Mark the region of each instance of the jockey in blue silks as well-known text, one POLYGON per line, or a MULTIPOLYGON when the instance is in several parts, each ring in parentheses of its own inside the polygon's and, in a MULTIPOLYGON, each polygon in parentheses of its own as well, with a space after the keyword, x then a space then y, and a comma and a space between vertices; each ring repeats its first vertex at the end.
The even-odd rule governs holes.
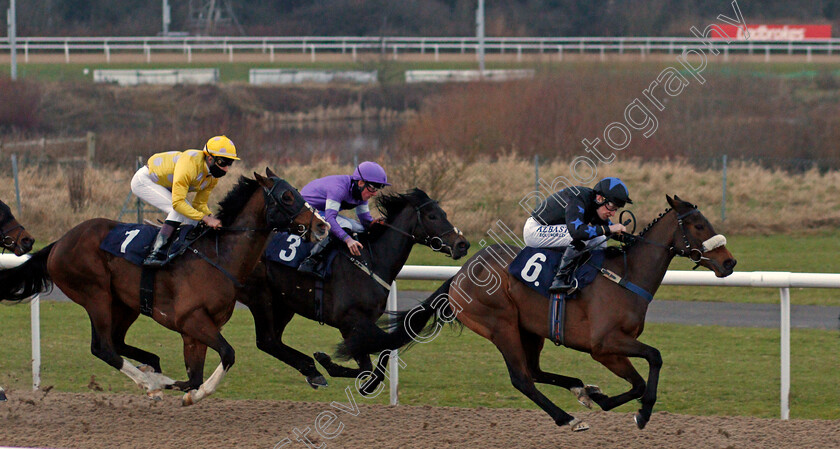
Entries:
POLYGON ((367 202, 376 195, 380 189, 389 185, 385 171, 380 165, 374 162, 366 161, 358 165, 352 175, 336 175, 323 177, 312 181, 299 191, 306 201, 323 215, 331 227, 329 237, 324 239, 312 248, 310 254, 301 264, 299 271, 323 277, 323 257, 322 252, 332 238, 343 241, 349 249, 350 253, 357 256, 361 254, 362 244, 346 233, 343 228, 347 228, 355 232, 361 232, 368 228, 373 221, 367 202), (359 222, 339 215, 339 210, 355 209, 359 222))
POLYGON ((621 223, 614 224, 608 219, 615 215, 617 210, 632 202, 627 186, 618 178, 608 177, 601 180, 591 189, 583 186, 569 187, 554 193, 541 203, 526 221, 523 231, 524 242, 528 247, 549 248, 565 248, 560 265, 549 289, 552 293, 563 292, 571 293, 576 288, 572 276, 574 258, 584 251, 605 246, 609 236, 627 231, 621 223))

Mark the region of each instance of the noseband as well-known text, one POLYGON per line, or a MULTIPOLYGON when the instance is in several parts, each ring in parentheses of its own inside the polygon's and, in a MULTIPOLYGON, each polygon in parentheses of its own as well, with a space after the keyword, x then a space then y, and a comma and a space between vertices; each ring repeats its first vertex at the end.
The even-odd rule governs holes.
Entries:
POLYGON ((21 233, 26 229, 19 223, 9 229, 2 229, 7 225, 14 220, 12 216, 7 216, 0 226, 0 239, 2 239, 2 244, 4 251, 7 249, 12 250, 16 246, 20 246, 19 240, 21 233), (10 234, 17 229, 17 238, 11 236, 10 234))
MULTIPOLYGON (((266 203, 282 209, 287 209, 299 207, 296 213, 291 216, 285 226, 287 228, 291 231, 291 228, 296 218, 302 213, 307 210, 313 213, 312 221, 318 215, 314 208, 301 198, 302 201, 295 201, 295 203, 290 206, 281 203, 274 195, 274 191, 281 183, 275 181, 274 185, 269 189, 264 188, 264 192, 266 199, 266 203), (271 202, 267 201, 270 197, 271 202)), ((297 224, 297 234, 303 237, 309 231, 308 226, 301 224, 297 224)))

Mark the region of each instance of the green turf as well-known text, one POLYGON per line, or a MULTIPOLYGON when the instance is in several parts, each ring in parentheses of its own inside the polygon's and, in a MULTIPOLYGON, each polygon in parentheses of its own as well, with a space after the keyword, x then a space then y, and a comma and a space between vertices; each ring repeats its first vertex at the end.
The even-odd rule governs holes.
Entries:
MULTIPOLYGON (((649 324, 641 340, 660 349, 664 361, 656 411, 705 415, 739 415, 779 417, 779 336, 777 330, 649 324)), ((460 335, 445 328, 434 341, 401 353, 406 366, 400 373, 401 404, 470 407, 502 407, 537 408, 511 386, 503 360, 491 343, 467 329, 460 335)), ((89 322, 83 308, 71 303, 42 303, 42 387, 54 386, 59 391, 87 392, 92 379, 105 391, 141 394, 132 381, 89 353, 89 322)), ((236 350, 236 363, 218 391, 218 398, 277 399, 347 402, 345 389, 353 385, 350 380, 329 378, 329 389, 312 390, 299 373, 255 348, 253 324, 249 312, 237 310, 223 333, 236 350)), ((792 330, 791 418, 840 419, 840 410, 835 406, 840 387, 833 379, 839 362, 836 331, 792 330)), ((0 384, 9 389, 22 389, 30 386, 29 306, 0 307, 0 342, 0 384)), ((564 348, 547 345, 543 354, 542 368, 580 378, 587 383, 597 384, 612 395, 626 390, 629 386, 586 355, 564 348)), ((128 342, 161 355, 164 372, 177 379, 185 378, 179 336, 144 317, 129 332, 128 342)), ((286 342, 308 354, 321 349, 330 353, 339 338, 337 331, 297 317, 288 328, 286 342)), ((552 386, 539 386, 554 402, 572 413, 582 410, 570 393, 552 386)), ((376 399, 363 399, 351 388, 358 403, 387 403, 387 390, 376 399)), ((219 355, 209 352, 206 376, 217 366, 219 355)), ((639 408, 636 402, 618 408, 617 412, 629 412, 639 408)), ((633 362, 646 378, 647 364, 640 360, 633 362)))
MULTIPOLYGON (((406 61, 365 57, 356 62, 349 61, 345 62, 269 62, 266 54, 266 62, 229 62, 225 56, 221 56, 219 62, 175 62, 169 63, 155 62, 153 53, 152 63, 80 63, 74 62, 66 63, 23 63, 20 57, 18 61, 18 77, 46 81, 92 81, 94 69, 160 69, 183 68, 219 68, 221 82, 248 82, 248 70, 252 68, 286 68, 332 70, 379 70, 380 80, 402 82, 404 70, 472 70, 477 68, 476 63, 469 58, 462 62, 406 61), (87 75, 83 74, 84 69, 90 70, 87 75)), ((840 63, 824 63, 804 65, 800 63, 722 63, 713 59, 705 72, 710 75, 734 76, 777 77, 783 79, 813 78, 824 75, 838 76, 840 72, 840 63)), ((667 66, 674 66, 676 59, 675 54, 673 60, 666 59, 653 61, 611 62, 584 61, 520 62, 487 62, 487 69, 512 69, 531 68, 545 72, 557 72, 587 70, 595 70, 602 72, 655 74, 667 66)), ((10 69, 8 65, 0 66, 0 74, 8 74, 10 69)))

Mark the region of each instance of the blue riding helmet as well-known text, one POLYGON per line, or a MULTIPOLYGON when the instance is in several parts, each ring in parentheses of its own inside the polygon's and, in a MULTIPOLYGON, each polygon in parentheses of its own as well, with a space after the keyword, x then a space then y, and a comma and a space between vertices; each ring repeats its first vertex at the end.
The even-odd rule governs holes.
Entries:
POLYGON ((377 163, 369 161, 365 161, 358 165, 350 178, 354 180, 361 180, 379 187, 392 185, 387 182, 387 176, 384 169, 377 163))
POLYGON ((593 189, 595 193, 602 195, 607 201, 614 203, 617 207, 622 207, 626 204, 631 204, 633 203, 629 196, 629 190, 625 184, 619 178, 613 177, 606 177, 598 182, 593 189))

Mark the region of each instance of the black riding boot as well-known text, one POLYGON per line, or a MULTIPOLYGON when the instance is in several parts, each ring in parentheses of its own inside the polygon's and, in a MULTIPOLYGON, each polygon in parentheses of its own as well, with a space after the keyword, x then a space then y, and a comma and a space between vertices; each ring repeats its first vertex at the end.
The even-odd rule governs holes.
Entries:
POLYGON ((557 293, 562 292, 571 293, 576 287, 576 281, 573 280, 573 267, 572 260, 581 253, 571 245, 566 248, 561 260, 560 266, 559 266, 549 290, 552 293, 557 293))
POLYGON ((151 252, 146 258, 143 263, 144 266, 151 267, 161 267, 167 260, 167 252, 171 237, 174 233, 177 223, 174 226, 171 222, 167 221, 161 228, 155 239, 151 252))
POLYGON ((301 264, 298 268, 298 271, 311 274, 323 279, 325 275, 326 268, 324 258, 324 251, 330 242, 330 236, 327 236, 316 244, 311 250, 308 256, 301 264))

